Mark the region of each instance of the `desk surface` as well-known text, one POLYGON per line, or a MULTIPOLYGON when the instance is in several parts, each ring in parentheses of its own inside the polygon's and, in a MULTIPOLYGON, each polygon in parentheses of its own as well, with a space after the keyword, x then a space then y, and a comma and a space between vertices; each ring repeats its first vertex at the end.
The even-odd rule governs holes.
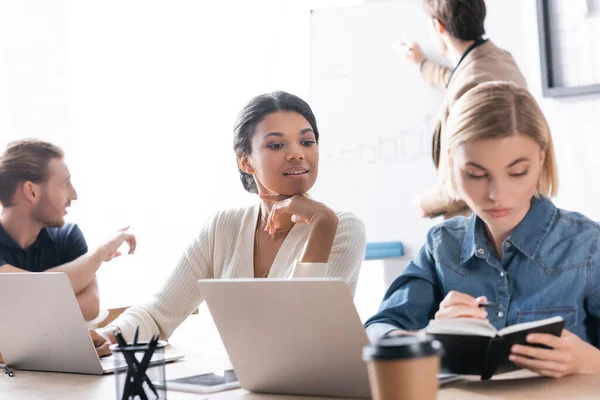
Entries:
MULTIPOLYGON (((500 379, 488 381, 464 380, 449 384, 440 389, 438 399, 448 400, 513 399, 600 399, 600 376, 572 376, 556 380, 534 376, 530 373, 522 371, 503 375, 500 379)), ((0 376, 0 399, 17 399, 21 400, 44 399, 116 399, 114 375, 99 376, 23 371, 15 371, 15 377, 0 376)), ((175 350, 183 352, 186 356, 183 360, 167 365, 167 379, 171 379, 223 369, 231 368, 224 347, 205 307, 201 307, 200 314, 189 317, 175 333, 170 341, 175 350)), ((220 400, 244 399, 249 400, 303 400, 300 396, 286 396, 255 394, 239 389, 206 395, 169 391, 168 396, 169 400, 200 399, 208 397, 220 400)))

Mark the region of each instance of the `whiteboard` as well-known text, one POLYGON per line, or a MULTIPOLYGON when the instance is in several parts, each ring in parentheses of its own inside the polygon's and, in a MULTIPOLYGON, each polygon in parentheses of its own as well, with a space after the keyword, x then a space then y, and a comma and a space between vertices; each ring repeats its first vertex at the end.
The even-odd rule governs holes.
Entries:
POLYGON ((313 193, 316 198, 333 208, 352 211, 366 224, 368 241, 402 241, 407 255, 414 255, 425 241, 427 231, 436 221, 421 218, 411 203, 414 196, 435 183, 436 175, 431 156, 431 144, 434 121, 442 101, 442 92, 427 85, 421 78, 417 66, 404 61, 391 45, 404 37, 418 42, 430 59, 442 62, 434 57, 437 53, 428 31, 429 23, 419 0, 399 0, 374 2, 352 7, 312 11, 311 16, 311 34, 310 103, 316 116, 320 134, 320 159, 319 178, 313 193))

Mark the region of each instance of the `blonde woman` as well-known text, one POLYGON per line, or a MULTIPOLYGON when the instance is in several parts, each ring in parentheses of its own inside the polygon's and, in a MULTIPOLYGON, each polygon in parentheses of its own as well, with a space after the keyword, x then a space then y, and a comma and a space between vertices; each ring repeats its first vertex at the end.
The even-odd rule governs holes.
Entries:
POLYGON ((558 377, 575 373, 600 373, 599 327, 600 323, 600 227, 583 215, 559 209, 548 199, 557 191, 557 174, 552 139, 548 125, 539 107, 526 89, 507 82, 489 82, 471 89, 455 104, 448 121, 449 138, 447 147, 450 191, 455 197, 464 200, 475 213, 470 218, 456 217, 432 229, 422 250, 389 288, 377 314, 366 323, 368 335, 374 339, 395 330, 418 330, 424 328, 430 319, 467 317, 486 319, 498 329, 513 324, 556 316, 564 317, 565 327, 561 337, 533 333, 526 339, 529 343, 547 345, 550 349, 521 345, 512 346, 510 358, 516 365, 549 376, 558 377), (477 304, 486 301, 500 303, 500 307, 488 312, 477 304))

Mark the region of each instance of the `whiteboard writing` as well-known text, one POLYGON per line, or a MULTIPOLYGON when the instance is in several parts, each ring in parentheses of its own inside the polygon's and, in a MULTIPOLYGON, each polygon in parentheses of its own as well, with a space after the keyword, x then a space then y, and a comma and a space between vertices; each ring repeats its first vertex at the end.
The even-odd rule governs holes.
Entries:
POLYGON ((399 128, 396 134, 389 136, 377 136, 367 141, 363 141, 352 147, 341 147, 336 151, 324 151, 321 156, 321 162, 327 165, 365 163, 372 164, 383 163, 387 164, 400 163, 431 156, 432 149, 431 132, 432 119, 429 114, 423 118, 421 123, 414 127, 406 129, 399 128))
POLYGON ((311 15, 311 54, 310 103, 317 118, 321 134, 319 143, 320 161, 318 181, 311 195, 333 208, 352 211, 365 223, 368 241, 401 241, 408 255, 415 254, 423 244, 432 221, 421 217, 411 203, 414 197, 435 183, 437 178, 431 155, 433 125, 442 101, 442 92, 425 84, 420 76, 418 66, 406 63, 390 45, 407 36, 419 43, 429 57, 435 59, 436 50, 430 39, 427 21, 420 1, 409 0, 364 3, 355 7, 313 11, 311 15))

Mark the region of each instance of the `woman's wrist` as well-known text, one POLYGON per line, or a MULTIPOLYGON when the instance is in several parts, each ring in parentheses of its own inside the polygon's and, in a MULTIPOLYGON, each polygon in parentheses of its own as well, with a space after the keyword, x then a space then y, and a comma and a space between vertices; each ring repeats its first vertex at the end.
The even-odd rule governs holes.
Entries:
POLYGON ((328 208, 316 214, 311 218, 310 231, 304 252, 299 261, 305 263, 327 263, 333 244, 337 230, 338 224, 338 219, 336 214, 328 208))
POLYGON ((113 344, 116 343, 115 333, 117 332, 121 333, 121 329, 114 325, 109 325, 105 327, 97 330, 96 331, 97 333, 104 338, 109 342, 113 344))
POLYGON ((600 374, 600 349, 596 348, 594 352, 594 356, 590 366, 582 371, 581 372, 585 374, 589 374, 596 375, 600 374))
POLYGON ((322 228, 328 228, 326 227, 337 229, 338 222, 338 218, 334 211, 324 206, 325 209, 321 212, 317 214, 313 217, 311 225, 315 226, 318 225, 322 228))

